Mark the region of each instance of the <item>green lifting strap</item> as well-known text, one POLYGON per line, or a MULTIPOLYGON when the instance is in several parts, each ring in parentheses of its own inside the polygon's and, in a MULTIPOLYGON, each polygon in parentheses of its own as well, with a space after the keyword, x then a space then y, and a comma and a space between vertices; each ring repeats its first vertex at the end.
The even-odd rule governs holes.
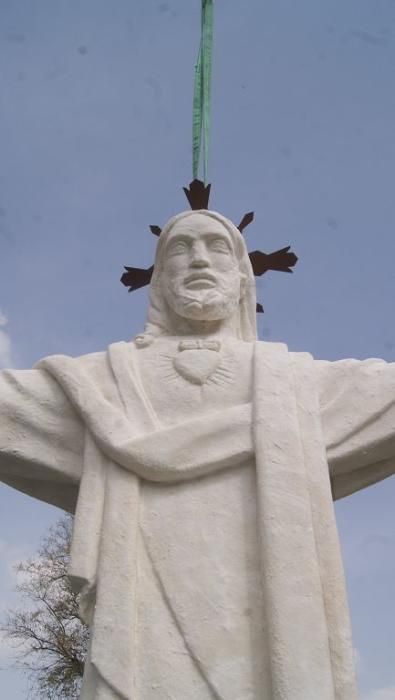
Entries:
POLYGON ((207 184, 208 172, 208 164, 210 120, 211 85, 212 63, 213 25, 213 0, 202 0, 201 23, 201 40, 197 62, 195 68, 195 79, 193 105, 193 179, 198 178, 199 172, 199 164, 203 140, 203 180, 207 184))

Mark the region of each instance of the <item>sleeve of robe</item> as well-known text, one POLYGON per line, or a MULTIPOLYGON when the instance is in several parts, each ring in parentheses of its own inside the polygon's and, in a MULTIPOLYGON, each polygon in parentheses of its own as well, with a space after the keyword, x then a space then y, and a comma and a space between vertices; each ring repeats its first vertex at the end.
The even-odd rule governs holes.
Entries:
POLYGON ((36 369, 24 371, 0 371, 0 481, 38 499, 59 507, 70 512, 74 511, 82 467, 84 435, 82 425, 61 388, 45 370, 36 369))
POLYGON ((318 375, 322 423, 334 498, 341 498, 373 484, 395 473, 395 363, 388 363, 382 360, 372 359, 361 361, 350 359, 334 362, 316 361, 318 375))

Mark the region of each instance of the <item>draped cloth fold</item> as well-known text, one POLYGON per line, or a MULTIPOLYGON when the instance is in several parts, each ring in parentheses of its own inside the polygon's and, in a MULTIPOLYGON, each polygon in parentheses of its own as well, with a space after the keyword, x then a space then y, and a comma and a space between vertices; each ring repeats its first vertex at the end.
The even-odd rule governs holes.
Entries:
POLYGON ((328 468, 322 432, 312 356, 306 353, 299 353, 291 359, 284 345, 257 343, 255 355, 254 407, 254 441, 257 470, 259 521, 258 525, 261 539, 262 580, 272 679, 272 700, 353 700, 357 697, 353 659, 351 633, 342 563, 333 506, 328 468))
POLYGON ((245 405, 184 423, 169 429, 162 427, 144 392, 135 357, 135 346, 118 343, 109 348, 109 360, 119 392, 119 406, 108 403, 86 373, 69 357, 51 357, 40 364, 55 377, 87 426, 84 467, 76 514, 70 571, 71 579, 82 595, 82 611, 92 627, 91 649, 82 696, 83 700, 101 697, 96 683, 103 682, 108 691, 103 697, 136 700, 136 675, 138 546, 140 488, 144 480, 164 482, 186 480, 242 464, 256 455, 258 521, 266 631, 271 677, 271 700, 354 700, 356 696, 351 638, 343 573, 319 411, 313 359, 309 354, 290 355, 285 345, 257 342, 255 346, 253 407, 245 405))

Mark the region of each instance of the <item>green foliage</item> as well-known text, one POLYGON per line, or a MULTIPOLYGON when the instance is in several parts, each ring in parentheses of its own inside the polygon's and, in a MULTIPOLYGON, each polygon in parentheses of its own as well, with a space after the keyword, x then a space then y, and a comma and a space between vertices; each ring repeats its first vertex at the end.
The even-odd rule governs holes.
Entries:
POLYGON ((44 539, 36 557, 23 562, 17 566, 18 582, 16 589, 22 596, 21 608, 9 610, 7 616, 0 629, 15 648, 16 667, 25 671, 28 675, 30 687, 30 696, 47 700, 72 699, 79 697, 88 643, 88 629, 83 623, 79 615, 78 597, 71 588, 67 575, 72 527, 72 518, 66 515, 52 528, 44 539))

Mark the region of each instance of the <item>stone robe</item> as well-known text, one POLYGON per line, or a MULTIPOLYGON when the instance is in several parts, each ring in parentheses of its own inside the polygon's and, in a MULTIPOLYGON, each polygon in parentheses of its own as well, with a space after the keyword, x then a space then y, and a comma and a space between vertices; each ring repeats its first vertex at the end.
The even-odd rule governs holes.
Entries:
MULTIPOLYGON (((5 371, 0 374, 0 477, 4 483, 76 514, 70 571, 71 580, 82 595, 82 612, 92 628, 92 640, 82 694, 83 700, 160 700, 201 700, 212 698, 239 700, 352 700, 356 693, 346 595, 332 501, 385 478, 395 472, 395 365, 378 360, 323 362, 303 353, 289 353, 283 344, 243 343, 244 352, 235 352, 235 373, 214 387, 215 395, 202 410, 188 410, 185 380, 165 382, 166 367, 157 367, 164 386, 155 392, 156 380, 132 343, 114 344, 108 351, 73 359, 61 356, 48 358, 32 371, 5 371), (162 399, 168 391, 168 416, 162 399), (161 394, 163 407, 154 400, 161 394)), ((165 351, 159 355, 172 366, 165 351)))

